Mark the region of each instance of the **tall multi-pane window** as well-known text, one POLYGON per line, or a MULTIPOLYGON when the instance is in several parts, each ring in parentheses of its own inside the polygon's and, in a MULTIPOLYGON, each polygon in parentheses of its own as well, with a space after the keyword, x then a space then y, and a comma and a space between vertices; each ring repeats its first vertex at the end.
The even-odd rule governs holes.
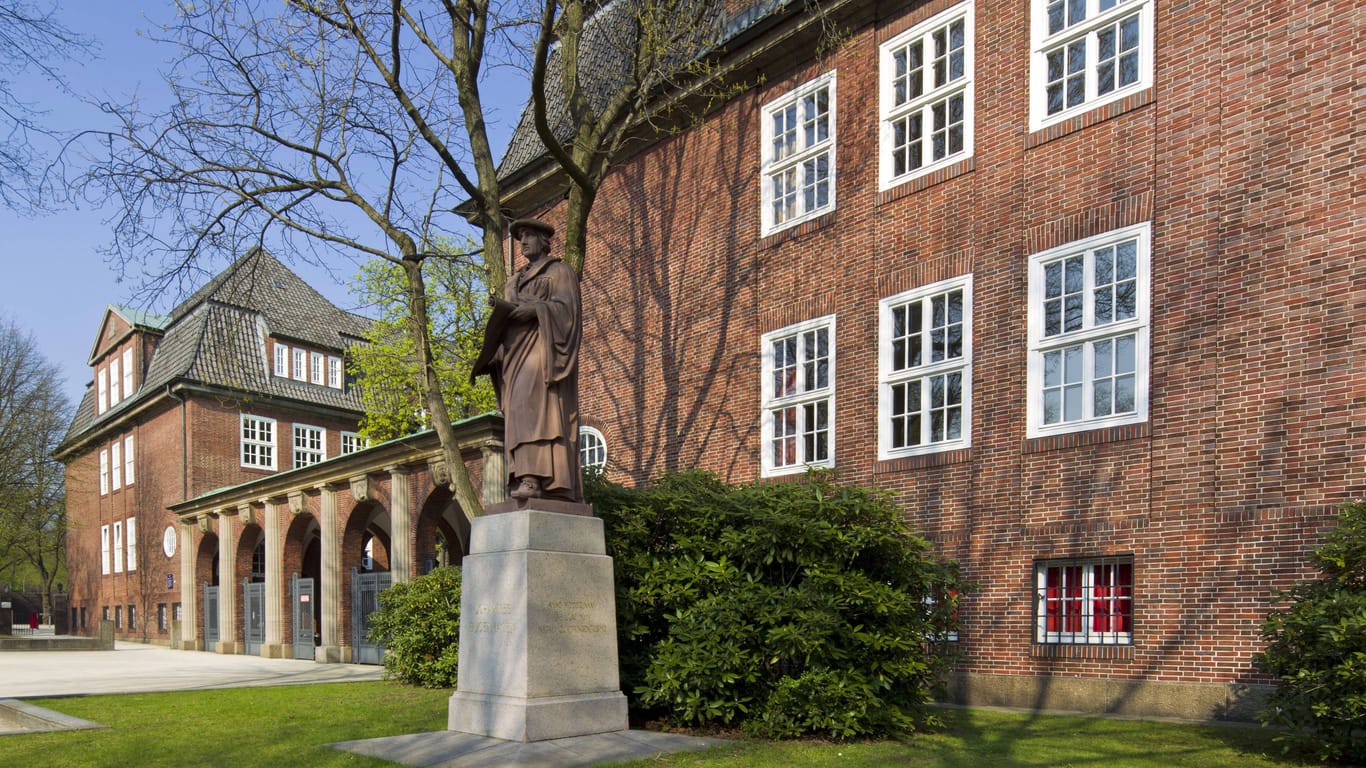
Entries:
POLYGON ((1132 556, 1079 560, 1039 562, 1036 567, 1035 622, 1035 642, 1054 644, 1131 644, 1133 639, 1133 609, 1134 581, 1132 556))
POLYGON ((973 155, 973 2, 968 1, 943 12, 889 40, 880 47, 881 129, 880 178, 883 189, 973 155))
POLYGON ((1030 437, 1146 421, 1148 408, 1148 374, 1150 227, 1147 223, 1065 245, 1030 257, 1028 332, 1029 341, 1027 432, 1030 437))
POLYGON ((111 525, 112 539, 111 553, 112 557, 112 569, 114 573, 123 573, 123 567, 124 534, 122 521, 116 521, 111 525))
POLYGON ((310 382, 316 385, 323 385, 325 381, 324 355, 318 352, 310 352, 310 382))
POLYGON ((127 571, 132 572, 136 570, 137 566, 137 535, 136 518, 128 518, 126 521, 125 533, 126 539, 126 567, 127 571))
POLYGON ((124 479, 125 485, 133 486, 134 480, 134 436, 130 434, 124 438, 123 442, 124 446, 124 479))
POLYGON ((109 525, 102 525, 100 531, 101 573, 104 575, 111 573, 111 530, 109 525))
POLYGON ((602 470, 606 466, 607 454, 605 440, 601 432, 593 427, 581 426, 579 430, 579 445, 581 464, 582 469, 602 470))
POLYGON ((134 391, 134 376, 135 372, 133 362, 133 351, 131 347, 123 351, 122 356, 123 395, 125 398, 133 396, 134 391))
POLYGON ((880 302, 879 391, 879 458, 886 459, 969 446, 970 442, 971 386, 971 322, 972 282, 969 274, 890 297, 880 302))
POLYGON ((273 345, 273 372, 276 377, 289 378, 290 354, 290 347, 277 341, 273 345))
POLYGON ((100 367, 97 371, 97 414, 103 414, 108 408, 108 372, 104 367, 100 367))
POLYGON ((104 495, 108 494, 110 490, 109 483, 109 453, 107 449, 99 452, 99 482, 100 494, 104 495))
POLYGON ((342 361, 341 358, 334 356, 327 357, 327 386, 336 389, 343 389, 342 361))
POLYGON ((762 340, 762 472, 767 476, 800 472, 811 466, 833 466, 834 448, 835 317, 831 315, 816 320, 788 327, 765 335, 762 340))
POLYGON ((110 408, 122 400, 120 392, 120 384, 121 380, 119 358, 116 356, 111 358, 108 364, 110 408))
POLYGON ((762 230, 765 235, 833 209, 835 205, 835 72, 830 72, 765 105, 762 111, 762 230))
POLYGON ((340 447, 342 455, 350 454, 365 449, 369 447, 369 440, 354 432, 344 431, 340 433, 340 447))
POLYGON ((325 429, 306 425, 294 424, 293 429, 293 467, 297 468, 307 466, 323 461, 325 457, 325 429))
POLYGON ((275 420, 243 414, 241 418, 241 434, 240 449, 242 466, 269 469, 276 469, 275 420))
POLYGON ((1148 87, 1152 81, 1153 39, 1152 0, 1032 0, 1031 128, 1036 129, 1148 87))
POLYGON ((121 441, 115 440, 111 446, 110 451, 110 466, 111 484, 112 490, 119 490, 122 486, 122 448, 121 441))
POLYGON ((293 363, 293 379, 301 381, 307 381, 307 350, 299 348, 292 349, 293 363))

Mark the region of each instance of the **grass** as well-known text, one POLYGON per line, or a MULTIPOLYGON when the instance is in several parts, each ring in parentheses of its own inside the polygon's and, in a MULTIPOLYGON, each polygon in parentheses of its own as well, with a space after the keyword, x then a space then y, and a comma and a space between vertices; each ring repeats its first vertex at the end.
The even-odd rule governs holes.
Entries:
MULTIPOLYGON (((444 729, 449 691, 416 689, 392 681, 61 698, 34 701, 40 706, 110 726, 102 730, 0 736, 0 765, 126 766, 379 766, 391 764, 333 750, 323 745, 332 742, 444 729)), ((949 709, 940 713, 946 724, 940 732, 919 734, 908 740, 837 744, 811 740, 780 743, 743 740, 710 752, 677 755, 629 764, 638 768, 664 768, 847 766, 854 768, 999 768, 1049 767, 1158 768, 1239 766, 1277 768, 1314 765, 1280 757, 1271 733, 1256 728, 1214 727, 1150 722, 949 709)))

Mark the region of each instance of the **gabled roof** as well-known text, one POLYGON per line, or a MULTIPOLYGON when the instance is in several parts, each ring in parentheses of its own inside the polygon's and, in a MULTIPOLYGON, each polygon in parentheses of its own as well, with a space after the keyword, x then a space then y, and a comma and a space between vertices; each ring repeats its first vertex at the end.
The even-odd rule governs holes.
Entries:
MULTIPOLYGON (((161 326, 161 338, 148 364, 137 393, 97 415, 95 387, 88 387, 58 453, 62 453, 87 433, 113 421, 151 399, 162 396, 169 384, 182 383, 223 391, 241 393, 243 397, 263 398, 359 413, 362 409, 358 394, 271 375, 265 345, 266 335, 283 337, 338 354, 361 342, 370 320, 339 309, 270 254, 259 248, 237 261, 175 308, 161 326)), ((146 328, 158 327, 150 323, 141 323, 146 328)))

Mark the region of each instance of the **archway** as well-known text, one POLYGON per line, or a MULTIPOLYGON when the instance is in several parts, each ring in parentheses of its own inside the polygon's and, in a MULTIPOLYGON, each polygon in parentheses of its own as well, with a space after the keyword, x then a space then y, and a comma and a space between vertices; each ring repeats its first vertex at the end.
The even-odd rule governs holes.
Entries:
POLYGON ((284 543, 284 571, 287 575, 289 589, 279 596, 284 602, 284 644, 292 648, 294 658, 310 659, 316 657, 315 648, 321 644, 321 607, 323 603, 321 589, 321 535, 319 523, 312 514, 299 514, 294 517, 286 532, 284 543))
POLYGON ((387 509, 375 502, 366 502, 355 507, 348 516, 343 538, 342 555, 342 575, 345 582, 342 605, 342 627, 350 627, 352 662, 380 664, 383 647, 368 639, 369 615, 378 609, 378 594, 392 584, 390 550, 392 523, 387 509))
POLYGON ((419 574, 425 574, 437 567, 460 565, 464 555, 468 553, 470 527, 468 519, 461 509, 448 488, 438 487, 426 500, 419 515, 416 528, 416 557, 419 574))

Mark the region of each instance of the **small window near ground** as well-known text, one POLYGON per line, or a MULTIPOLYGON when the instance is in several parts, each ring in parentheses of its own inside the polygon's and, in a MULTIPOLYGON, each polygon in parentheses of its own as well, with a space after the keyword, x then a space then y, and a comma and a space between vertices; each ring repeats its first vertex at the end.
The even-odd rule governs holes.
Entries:
POLYGON ((1077 560, 1047 561, 1036 563, 1035 642, 1047 644, 1132 644, 1133 620, 1134 572, 1132 556, 1077 560))

